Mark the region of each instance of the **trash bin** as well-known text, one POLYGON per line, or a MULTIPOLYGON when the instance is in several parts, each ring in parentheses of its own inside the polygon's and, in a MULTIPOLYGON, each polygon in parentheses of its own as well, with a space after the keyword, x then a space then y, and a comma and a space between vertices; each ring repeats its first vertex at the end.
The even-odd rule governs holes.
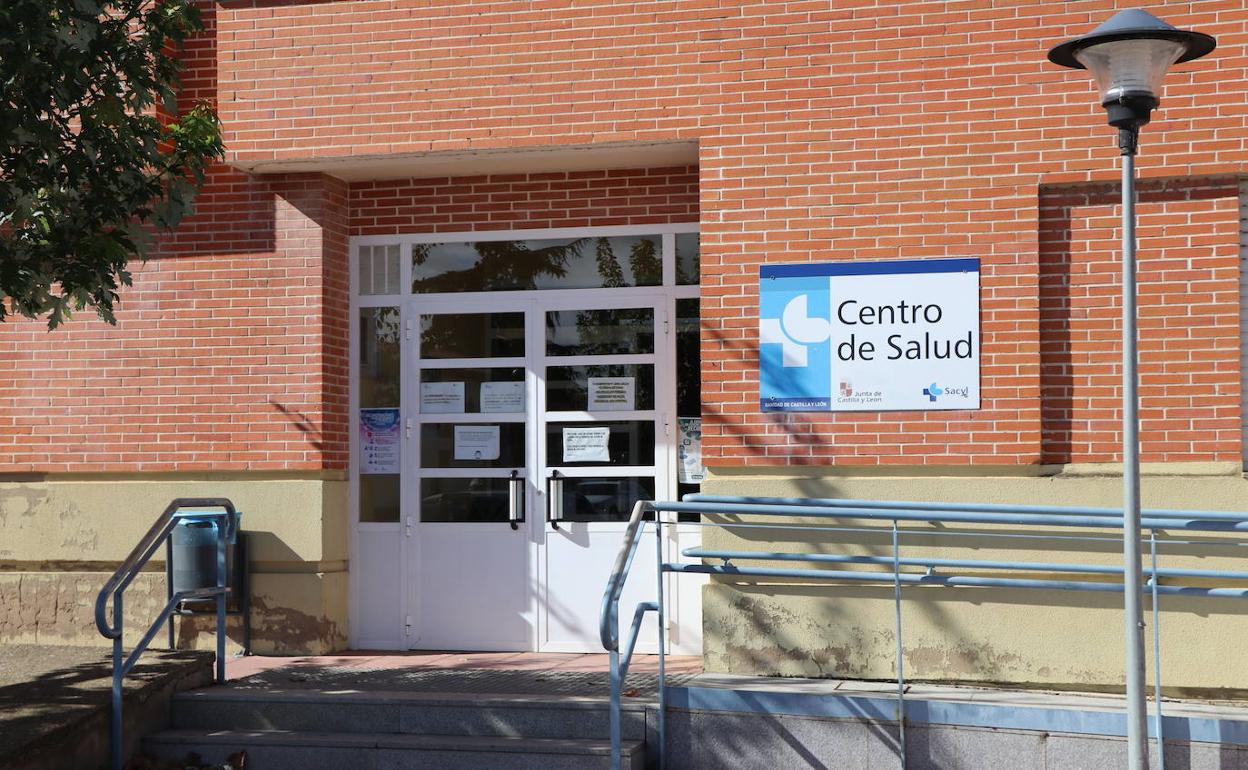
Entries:
MULTIPOLYGON (((201 518, 194 515, 181 516, 171 532, 168 544, 167 582, 170 599, 181 591, 217 586, 217 528, 223 519, 217 518, 201 518)), ((240 531, 240 516, 226 522, 226 585, 230 590, 226 600, 226 614, 242 616, 244 654, 250 654, 250 580, 247 551, 247 533, 240 531)), ((176 607, 173 614, 181 616, 216 614, 217 603, 215 597, 184 601, 176 607)), ((169 630, 169 647, 175 649, 173 620, 171 616, 169 630)))
MULTIPOLYGON (((183 591, 217 586, 217 522, 212 520, 183 518, 171 533, 172 549, 172 567, 171 580, 173 594, 183 591)), ((208 602, 196 601, 197 606, 208 602)))

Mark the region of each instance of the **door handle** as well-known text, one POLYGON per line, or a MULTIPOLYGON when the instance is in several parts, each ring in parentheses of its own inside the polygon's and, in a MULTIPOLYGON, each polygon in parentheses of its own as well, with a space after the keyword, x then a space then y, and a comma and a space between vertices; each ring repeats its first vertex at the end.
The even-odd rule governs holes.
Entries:
POLYGON ((559 529, 559 522, 563 520, 563 480, 558 471, 552 471, 550 476, 546 480, 546 520, 555 530, 559 529))
POLYGON ((519 525, 525 521, 525 499, 524 478, 519 476, 518 470, 513 470, 508 481, 509 497, 508 520, 513 531, 519 529, 519 525))

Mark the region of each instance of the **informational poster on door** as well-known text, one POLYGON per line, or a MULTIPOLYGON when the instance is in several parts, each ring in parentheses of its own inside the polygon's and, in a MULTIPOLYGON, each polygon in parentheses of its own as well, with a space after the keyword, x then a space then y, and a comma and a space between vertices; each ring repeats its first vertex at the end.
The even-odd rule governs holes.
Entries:
POLYGON ((400 412, 399 408, 369 408, 360 410, 360 474, 399 474, 401 469, 401 433, 400 412))
POLYGON ((422 413, 463 413, 465 409, 465 391, 464 382, 421 382, 420 387, 420 409, 422 413))
POLYGON ((517 382, 483 382, 480 386, 480 411, 484 413, 516 413, 525 411, 525 384, 522 380, 517 382))
POLYGON ((455 425, 454 430, 454 459, 468 461, 484 461, 497 460, 500 455, 500 426, 494 425, 455 425))
POLYGON ((701 418, 678 418, 678 483, 685 484, 699 484, 704 480, 705 470, 702 463, 701 442, 701 418))
POLYGON ((562 429, 563 447, 562 459, 564 463, 579 462, 609 462, 609 445, 610 431, 609 427, 566 427, 562 429))
POLYGON ((759 398, 762 411, 968 410, 980 408, 980 363, 979 262, 978 258, 873 262, 850 261, 820 264, 765 265, 760 268, 759 398))
POLYGON ((635 409, 635 377, 588 377, 588 411, 627 411, 635 409))

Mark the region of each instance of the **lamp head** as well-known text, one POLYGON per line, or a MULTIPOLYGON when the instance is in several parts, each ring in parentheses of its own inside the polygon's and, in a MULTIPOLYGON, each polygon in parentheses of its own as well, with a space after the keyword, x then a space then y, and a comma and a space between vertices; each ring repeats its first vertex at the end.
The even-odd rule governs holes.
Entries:
POLYGON ((1173 64, 1197 59, 1211 52, 1217 43, 1213 37, 1199 32, 1178 29, 1142 9, 1128 9, 1118 13, 1090 33, 1055 46, 1048 53, 1049 60, 1061 66, 1089 70, 1097 81, 1102 106, 1106 108, 1110 125, 1122 128, 1136 128, 1147 123, 1160 100, 1161 80, 1173 64))

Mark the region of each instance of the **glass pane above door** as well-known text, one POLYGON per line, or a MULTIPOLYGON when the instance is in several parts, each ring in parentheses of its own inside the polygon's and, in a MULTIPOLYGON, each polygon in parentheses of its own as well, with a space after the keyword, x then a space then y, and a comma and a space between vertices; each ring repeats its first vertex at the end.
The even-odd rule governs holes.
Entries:
POLYGON ((696 233, 677 233, 675 237, 677 285, 697 285, 700 280, 700 235, 696 233))
POLYGON ((571 238, 434 243, 413 244, 412 263, 412 291, 417 294, 452 292, 508 291, 540 289, 570 289, 657 286, 662 283, 662 237, 658 235, 630 235, 626 236, 592 236, 571 238))

